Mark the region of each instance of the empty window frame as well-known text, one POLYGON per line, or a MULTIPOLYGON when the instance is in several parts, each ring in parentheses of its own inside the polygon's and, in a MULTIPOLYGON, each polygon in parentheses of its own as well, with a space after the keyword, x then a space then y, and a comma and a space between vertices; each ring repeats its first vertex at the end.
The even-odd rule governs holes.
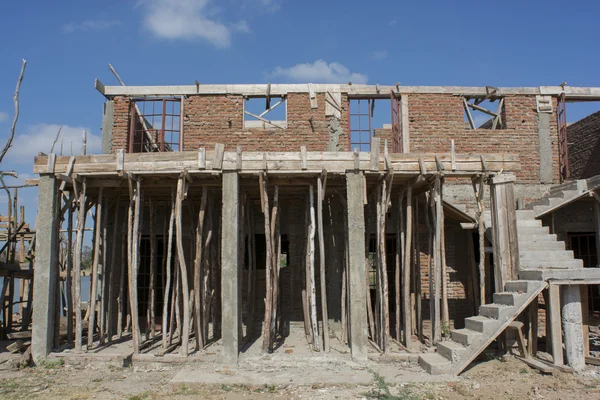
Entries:
POLYGON ((245 98, 244 105, 244 129, 260 128, 263 129, 274 128, 285 129, 287 126, 287 96, 273 97, 265 97, 259 97, 245 98))
MULTIPOLYGON (((570 249, 573 251, 575 258, 583 260, 583 264, 585 268, 591 268, 598 267, 598 260, 596 248, 596 232, 590 232, 588 233, 568 233, 570 249)), ((600 285, 588 285, 588 305, 590 313, 595 313, 600 311, 600 285)))
POLYGON ((505 119, 504 97, 495 96, 495 91, 490 91, 487 96, 476 98, 463 98, 463 103, 465 127, 468 129, 491 129, 493 130, 506 128, 505 119))
POLYGON ((371 139, 373 135, 372 130, 371 119, 372 115, 373 99, 354 99, 350 101, 350 149, 352 150, 357 149, 362 152, 366 152, 370 151, 371 139))
POLYGON ((183 138, 182 131, 182 110, 180 98, 146 98, 138 100, 132 100, 130 113, 131 117, 130 125, 129 148, 129 153, 152 152, 177 151, 182 149, 183 138))

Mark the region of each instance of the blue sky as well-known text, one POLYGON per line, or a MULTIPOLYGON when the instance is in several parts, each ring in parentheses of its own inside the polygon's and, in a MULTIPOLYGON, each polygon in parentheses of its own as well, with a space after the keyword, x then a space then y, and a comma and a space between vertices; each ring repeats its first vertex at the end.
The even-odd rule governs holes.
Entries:
MULTIPOLYGON (((69 153, 72 140, 75 152, 79 151, 81 130, 89 131, 91 151, 98 151, 103 98, 93 87, 94 77, 109 85, 117 84, 106 65, 112 63, 127 85, 191 84, 197 79, 200 83, 313 82, 344 82, 416 85, 523 86, 556 85, 566 81, 573 86, 600 86, 597 17, 600 13, 600 1, 506 1, 502 2, 396 1, 188 0, 54 1, 24 0, 2 2, 0 9, 0 35, 3 39, 0 69, 0 138, 2 146, 7 137, 13 113, 12 97, 22 58, 27 59, 28 65, 21 93, 21 114, 14 146, 1 169, 16 169, 24 178, 31 174, 32 156, 39 151, 48 151, 59 126, 63 125, 65 153, 69 153)), ((600 108, 599 103, 569 107, 569 120, 576 120, 600 108)), ((31 217, 35 201, 35 190, 29 189, 28 203, 31 217)))

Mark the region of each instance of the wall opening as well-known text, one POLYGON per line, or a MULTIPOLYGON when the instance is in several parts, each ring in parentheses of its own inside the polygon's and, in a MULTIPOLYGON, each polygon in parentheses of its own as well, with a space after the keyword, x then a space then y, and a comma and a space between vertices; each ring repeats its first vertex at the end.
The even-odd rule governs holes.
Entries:
POLYGON ((466 129, 506 129, 504 99, 503 97, 489 98, 488 97, 471 99, 463 98, 463 106, 465 126, 466 129))
POLYGON ((350 99, 350 150, 356 149, 366 152, 370 151, 372 137, 379 137, 383 140, 388 139, 388 147, 393 145, 391 140, 392 136, 391 115, 391 105, 389 99, 350 99))
POLYGON ((265 129, 268 128, 287 128, 287 96, 275 97, 264 97, 259 97, 245 98, 244 103, 244 129, 259 128, 265 129))
POLYGON ((129 153, 152 152, 179 151, 182 145, 181 100, 173 98, 146 98, 132 101, 130 113, 131 119, 130 123, 129 148, 129 153))

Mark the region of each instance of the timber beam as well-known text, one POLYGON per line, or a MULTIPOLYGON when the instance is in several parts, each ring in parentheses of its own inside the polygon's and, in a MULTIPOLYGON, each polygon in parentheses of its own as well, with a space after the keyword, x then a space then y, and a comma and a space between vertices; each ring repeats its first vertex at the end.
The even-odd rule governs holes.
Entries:
MULTIPOLYGON (((241 154, 235 151, 222 153, 222 159, 218 151, 206 160, 206 168, 198 168, 198 153, 194 151, 145 153, 124 154, 123 167, 117 164, 117 154, 78 156, 70 172, 75 176, 81 176, 109 178, 122 176, 124 171, 135 176, 164 176, 180 174, 184 171, 190 175, 218 176, 224 171, 236 171, 242 176, 255 175, 266 169, 272 176, 321 176, 325 169, 329 175, 343 174, 348 170, 364 171, 366 176, 386 172, 392 173, 398 178, 413 178, 423 174, 423 169, 435 173, 440 167, 444 169, 446 176, 469 177, 482 172, 481 155, 441 153, 435 154, 398 153, 378 156, 374 161, 369 152, 361 152, 356 155, 352 152, 245 152, 241 154)), ((487 172, 517 171, 521 168, 518 154, 485 154, 487 172)), ((35 156, 34 173, 38 174, 53 173, 61 177, 68 173, 71 157, 67 156, 56 156, 52 171, 48 171, 48 155, 35 156)))

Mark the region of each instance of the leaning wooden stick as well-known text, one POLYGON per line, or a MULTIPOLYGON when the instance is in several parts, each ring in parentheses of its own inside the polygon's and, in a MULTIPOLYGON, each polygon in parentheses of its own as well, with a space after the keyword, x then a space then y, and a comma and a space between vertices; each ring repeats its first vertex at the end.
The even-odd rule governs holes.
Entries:
POLYGON ((190 326, 189 287, 188 285, 187 268, 183 247, 182 218, 182 203, 185 195, 184 190, 185 178, 181 176, 178 180, 175 214, 176 218, 176 242, 177 252, 180 268, 180 273, 182 288, 183 314, 181 343, 180 354, 187 356, 188 352, 190 326))
POLYGON ((323 340, 323 352, 329 352, 329 341, 328 314, 327 291, 326 266, 324 237, 323 226, 323 205, 322 207, 323 199, 323 183, 320 176, 317 179, 317 217, 319 245, 319 257, 320 275, 321 297, 323 340))
POLYGON ((168 233, 166 257, 166 278, 164 290, 163 304, 162 327, 163 336, 162 339, 162 347, 165 348, 169 345, 168 339, 169 335, 168 323, 169 309, 169 303, 171 283, 172 259, 173 229, 175 217, 175 194, 172 190, 171 195, 171 199, 170 216, 168 222, 168 233))

